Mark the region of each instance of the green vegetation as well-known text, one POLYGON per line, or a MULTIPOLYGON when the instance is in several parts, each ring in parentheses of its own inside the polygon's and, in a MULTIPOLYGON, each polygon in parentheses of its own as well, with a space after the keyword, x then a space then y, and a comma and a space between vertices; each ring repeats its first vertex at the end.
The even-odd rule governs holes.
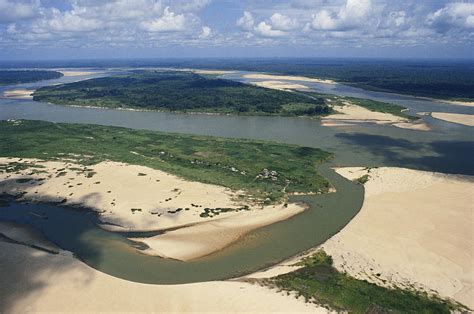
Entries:
POLYGON ((46 71, 40 70, 28 71, 24 70, 20 71, 14 70, 0 70, 0 85, 8 85, 34 82, 44 80, 52 79, 56 79, 62 77, 63 75, 62 73, 54 71, 46 71))
MULTIPOLYGON (((297 192, 304 193, 311 192, 322 193, 328 191, 329 182, 317 173, 316 165, 328 159, 331 155, 324 151, 314 148, 253 141, 173 134, 96 125, 72 124, 59 124, 37 121, 18 120, 20 121, 0 121, 0 156, 43 159, 48 160, 72 159, 85 166, 108 160, 146 166, 175 174, 190 180, 221 185, 236 190, 244 190, 261 202, 273 202, 282 199, 286 192, 297 192)), ((21 167, 13 165, 7 168, 21 167)))
POLYGON ((473 61, 409 60, 404 60, 320 59, 310 58, 292 59, 279 59, 211 60, 192 60, 155 62, 154 66, 170 66, 190 68, 208 68, 228 70, 243 70, 291 75, 299 75, 333 80, 365 89, 445 99, 474 100, 474 65, 473 61))
POLYGON ((370 177, 368 174, 366 174, 356 179, 356 181, 360 184, 364 185, 367 181, 368 183, 368 181, 370 177))
POLYGON ((426 293, 395 288, 385 288, 366 281, 356 279, 338 271, 332 265, 332 258, 321 250, 311 256, 304 259, 298 264, 304 268, 264 281, 268 284, 275 285, 284 290, 296 292, 308 301, 313 301, 339 311, 347 311, 351 313, 388 313, 392 312, 399 313, 448 313, 452 310, 467 310, 462 305, 441 299, 435 296, 430 296, 426 293))
POLYGON ((38 89, 33 95, 34 100, 66 105, 91 106, 113 108, 133 108, 147 110, 159 110, 193 112, 231 113, 253 115, 257 114, 266 115, 318 115, 331 113, 323 98, 311 97, 295 93, 268 89, 232 81, 219 79, 187 72, 171 72, 137 71, 132 74, 112 77, 94 79, 56 86, 49 86, 38 89))

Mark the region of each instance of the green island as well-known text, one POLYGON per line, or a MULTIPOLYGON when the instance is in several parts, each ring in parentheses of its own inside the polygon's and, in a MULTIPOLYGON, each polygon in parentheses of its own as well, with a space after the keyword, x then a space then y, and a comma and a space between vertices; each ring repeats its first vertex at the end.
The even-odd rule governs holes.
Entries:
POLYGON ((395 287, 391 288, 382 287, 364 280, 359 280, 337 270, 333 265, 332 257, 320 250, 314 254, 301 260, 297 265, 303 267, 295 271, 272 278, 262 280, 264 284, 289 292, 296 292, 298 296, 304 297, 307 302, 314 302, 340 312, 359 313, 449 313, 453 311, 462 312, 468 310, 462 305, 453 301, 442 299, 434 295, 430 295, 425 292, 412 289, 404 289, 395 287))
POLYGON ((61 85, 43 87, 37 90, 33 95, 34 100, 63 105, 85 106, 115 108, 131 108, 143 110, 155 110, 189 112, 221 113, 255 115, 277 115, 294 116, 301 115, 312 116, 329 114, 331 109, 322 97, 310 97, 297 93, 269 89, 217 78, 213 76, 177 71, 135 71, 130 74, 103 78, 99 78, 61 85))
POLYGON ((63 74, 59 72, 55 71, 39 70, 0 70, 0 85, 10 85, 15 84, 36 82, 42 80, 57 79, 63 76, 63 74))
POLYGON ((266 203, 281 201, 289 193, 326 193, 330 186, 328 181, 317 172, 316 166, 329 159, 332 155, 320 149, 256 141, 174 134, 95 125, 50 123, 41 121, 16 120, 14 121, 0 121, 0 133, 2 137, 0 144, 0 156, 7 157, 34 158, 45 160, 61 160, 66 158, 83 165, 92 165, 107 160, 145 166, 171 173, 189 180, 220 185, 236 190, 244 190, 259 202, 266 203))

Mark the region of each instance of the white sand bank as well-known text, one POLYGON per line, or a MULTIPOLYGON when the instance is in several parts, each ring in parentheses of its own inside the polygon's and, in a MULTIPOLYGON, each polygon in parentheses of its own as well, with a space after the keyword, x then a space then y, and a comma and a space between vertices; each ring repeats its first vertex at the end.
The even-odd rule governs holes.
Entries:
POLYGON ((321 124, 325 126, 333 126, 337 127, 339 126, 356 125, 360 123, 372 123, 384 125, 390 125, 401 128, 420 130, 424 131, 430 128, 422 121, 413 122, 398 116, 386 113, 371 111, 363 107, 355 105, 346 101, 344 106, 332 106, 338 112, 321 118, 321 124))
MULTIPOLYGON (((90 208, 99 212, 101 220, 113 224, 102 226, 108 230, 119 231, 133 230, 137 231, 158 230, 188 226, 150 239, 142 239, 153 248, 145 252, 180 259, 188 259, 209 254, 230 244, 244 234, 254 229, 285 219, 304 211, 303 205, 289 203, 287 207, 279 206, 258 207, 244 201, 237 201, 239 193, 220 186, 188 181, 161 171, 145 167, 114 162, 104 162, 86 168, 71 162, 47 162, 31 159, 24 159, 20 162, 27 162, 43 168, 29 168, 20 171, 0 173, 0 193, 16 194, 26 192, 22 199, 41 202, 62 202, 66 205, 78 205, 90 208), (235 208, 235 211, 223 212, 212 217, 203 218, 199 215, 204 212, 204 208, 235 208), (249 206, 250 210, 239 210, 244 206, 249 206)), ((19 159, 0 158, 0 165, 20 161, 19 159)))
POLYGON ((261 210, 246 212, 241 212, 233 216, 212 221, 199 223, 199 224, 170 231, 162 235, 155 236, 150 238, 132 239, 133 240, 146 243, 150 248, 143 252, 146 254, 160 256, 186 261, 208 255, 225 247, 230 243, 234 242, 247 233, 252 230, 276 222, 287 219, 298 213, 303 212, 304 208, 301 205, 289 204, 287 209, 283 205, 273 206, 268 206, 261 210))
POLYGON ((197 74, 201 74, 216 75, 222 75, 226 74, 235 73, 235 71, 219 70, 208 70, 192 69, 191 71, 197 74))
POLYGON ((289 313, 307 312, 318 313, 328 313, 325 309, 296 298, 267 288, 243 282, 229 281, 221 281, 181 285, 150 285, 126 281, 102 273, 65 254, 53 255, 27 247, 0 241, 0 270, 0 301, 1 312, 10 313, 41 312, 162 312, 208 312, 235 313, 239 312, 258 313, 284 312, 289 313))
POLYGON ((474 115, 466 114, 447 113, 439 112, 432 112, 431 114, 434 118, 450 122, 464 125, 469 126, 474 126, 474 115))
POLYGON ((55 245, 42 237, 41 233, 31 228, 26 225, 12 222, 6 222, 0 221, 0 234, 9 239, 26 245, 33 246, 53 252, 58 252, 62 250, 55 245))
POLYGON ((443 297, 450 297, 474 309, 474 193, 474 177, 442 174, 398 168, 381 168, 373 169, 369 172, 363 168, 341 168, 336 171, 349 179, 356 179, 368 173, 371 179, 365 184, 365 200, 360 212, 342 231, 323 244, 323 249, 332 256, 336 267, 357 278, 361 278, 383 285, 383 280, 403 286, 413 283, 419 288, 436 291, 443 297))
POLYGON ((59 72, 63 74, 66 77, 82 76, 94 74, 96 74, 99 72, 85 71, 65 71, 59 70, 59 72))
POLYGON ((451 100, 453 101, 447 100, 440 100, 440 102, 462 106, 474 107, 474 102, 472 101, 459 101, 451 100))
POLYGON ((253 79, 275 80, 293 81, 310 82, 318 83, 331 84, 335 84, 335 82, 331 80, 323 79, 311 78, 300 76, 290 76, 280 75, 262 74, 256 73, 254 74, 247 74, 243 75, 244 78, 253 79))
POLYGON ((271 80, 269 81, 259 81, 253 82, 250 84, 257 86, 272 89, 281 90, 288 91, 286 90, 299 89, 308 89, 308 87, 304 85, 300 84, 291 83, 280 81, 275 81, 271 80))
POLYGON ((10 90, 3 92, 3 96, 7 98, 22 99, 31 99, 33 98, 32 95, 34 92, 34 90, 20 89, 16 89, 14 90, 10 90))

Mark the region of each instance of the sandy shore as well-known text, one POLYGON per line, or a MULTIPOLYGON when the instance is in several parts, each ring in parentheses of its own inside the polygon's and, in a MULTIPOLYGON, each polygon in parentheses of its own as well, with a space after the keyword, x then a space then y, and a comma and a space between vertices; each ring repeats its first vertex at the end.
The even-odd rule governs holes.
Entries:
POLYGON ((262 210, 246 212, 240 212, 234 216, 202 223, 168 232, 164 234, 148 238, 132 239, 133 240, 145 243, 151 248, 144 251, 145 254, 172 258, 185 261, 195 259, 215 252, 225 247, 230 243, 234 242, 251 230, 273 223, 287 219, 296 214, 304 211, 304 207, 297 207, 293 210, 289 210, 282 205, 276 206, 268 206, 262 210))
POLYGON ((114 162, 103 162, 93 166, 86 167, 78 165, 73 162, 61 161, 48 162, 32 159, 0 158, 0 165, 15 162, 30 163, 30 168, 12 173, 0 173, 0 192, 15 195, 26 192, 21 199, 39 202, 61 202, 66 205, 87 207, 100 213, 101 220, 114 225, 102 225, 106 229, 114 231, 142 231, 181 228, 149 239, 136 239, 148 243, 151 248, 143 253, 185 260, 206 255, 223 248, 251 230, 285 219, 304 211, 303 205, 289 203, 287 207, 274 205, 261 207, 242 201, 236 201, 241 193, 232 191, 220 186, 188 181, 161 171, 145 167, 114 162), (200 217, 205 208, 225 208, 236 209, 211 217, 200 217), (241 210, 247 205, 251 210, 241 210))
POLYGON ((314 82, 313 83, 335 84, 335 82, 331 80, 312 78, 305 77, 301 76, 290 76, 280 75, 262 74, 256 73, 254 74, 247 74, 243 75, 243 78, 254 79, 272 80, 289 81, 314 82))
POLYGON ((205 70, 195 69, 191 69, 191 71, 197 74, 201 74, 216 75, 222 75, 226 74, 235 73, 235 71, 219 70, 205 70))
POLYGON ((408 287, 412 284, 428 291, 435 290, 443 297, 450 297, 474 309, 474 205, 474 177, 442 174, 398 168, 377 168, 369 171, 363 168, 341 168, 336 171, 347 178, 356 179, 367 173, 371 178, 365 185, 365 200, 360 213, 339 233, 323 245, 324 250, 333 257, 336 267, 355 277, 365 279, 383 286, 385 281, 408 287))
POLYGON ((300 84, 291 83, 280 81, 275 81, 271 80, 269 81, 261 81, 253 82, 250 84, 257 86, 272 89, 281 90, 288 91, 286 90, 299 89, 308 89, 308 87, 304 85, 300 84))
POLYGON ((22 99, 31 99, 33 98, 32 95, 34 92, 34 90, 20 89, 16 89, 14 90, 9 90, 4 92, 3 95, 3 96, 7 98, 22 99))
POLYGON ((94 74, 96 74, 99 72, 83 71, 67 71, 57 70, 61 73, 66 77, 82 76, 94 74))
MULTIPOLYGON (((441 102, 451 104, 462 106, 467 106, 472 107, 474 106, 474 102, 463 101, 459 101, 451 100, 453 101, 445 100, 438 100, 441 102)), ((436 98, 435 100, 437 100, 436 98)))
POLYGON ((431 115, 434 118, 450 122, 464 125, 469 126, 474 126, 474 115, 466 114, 447 113, 439 112, 432 112, 431 115))
POLYGON ((405 118, 386 113, 371 111, 363 107, 355 105, 346 101, 344 106, 333 106, 333 109, 337 111, 337 113, 321 118, 321 124, 325 126, 335 127, 344 126, 356 125, 360 123, 372 123, 384 125, 390 125, 401 128, 425 131, 430 129, 423 121, 413 122, 405 118))
POLYGON ((208 312, 235 313, 239 312, 260 313, 285 312, 290 313, 306 312, 319 313, 328 313, 325 309, 288 295, 263 287, 244 282, 230 281, 220 281, 181 285, 152 285, 130 282, 110 276, 93 269, 72 257, 70 253, 51 254, 28 247, 4 242, 0 240, 0 270, 0 283, 0 312, 7 313, 46 312, 163 312, 208 312))

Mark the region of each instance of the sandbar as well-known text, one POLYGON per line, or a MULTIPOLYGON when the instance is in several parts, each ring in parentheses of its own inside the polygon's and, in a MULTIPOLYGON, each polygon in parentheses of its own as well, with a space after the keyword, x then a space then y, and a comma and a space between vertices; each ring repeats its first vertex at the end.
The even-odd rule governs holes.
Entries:
POLYGON ((272 89, 281 90, 288 91, 286 90, 299 89, 308 89, 308 87, 304 85, 300 84, 288 83, 289 82, 277 81, 270 80, 268 81, 259 81, 253 82, 250 84, 257 86, 272 89))
POLYGON ((255 73, 253 74, 247 74, 243 75, 243 78, 254 79, 273 80, 296 81, 309 82, 318 83, 331 84, 335 84, 335 82, 331 80, 325 79, 311 78, 300 76, 295 76, 275 75, 259 73, 255 73))
POLYGON ((233 191, 221 186, 189 181, 162 171, 146 167, 109 161, 86 167, 74 163, 74 159, 80 156, 70 156, 70 162, 65 155, 63 161, 43 161, 35 159, 0 158, 0 165, 15 162, 27 163, 34 166, 23 170, 0 173, 0 193, 15 195, 26 192, 20 200, 36 202, 60 202, 64 205, 86 207, 100 213, 100 220, 106 223, 101 227, 111 231, 141 231, 177 229, 152 238, 135 240, 148 243, 151 248, 141 253, 186 260, 206 255, 221 249, 235 241, 241 236, 257 228, 283 220, 300 213, 306 208, 302 205, 295 203, 262 206, 246 201, 242 191, 233 191), (202 217, 205 208, 222 208, 231 209, 210 217, 202 217))
POLYGON ((99 72, 83 71, 65 71, 59 70, 59 72, 63 74, 66 77, 82 76, 96 74, 99 72))
POLYGON ((20 99, 31 99, 33 98, 32 94, 34 93, 34 90, 20 89, 16 89, 14 90, 10 90, 3 92, 3 96, 7 98, 20 99))
POLYGON ((474 115, 466 114, 449 113, 439 112, 432 112, 431 115, 432 117, 449 122, 460 124, 468 126, 474 126, 474 115))
POLYGON ((378 112, 372 111, 360 106, 348 102, 344 102, 344 106, 333 106, 333 109, 337 112, 335 113, 321 118, 321 124, 324 126, 338 126, 355 125, 361 123, 371 123, 383 125, 390 125, 401 128, 426 131, 431 129, 422 121, 413 122, 402 117, 387 113, 378 112))

